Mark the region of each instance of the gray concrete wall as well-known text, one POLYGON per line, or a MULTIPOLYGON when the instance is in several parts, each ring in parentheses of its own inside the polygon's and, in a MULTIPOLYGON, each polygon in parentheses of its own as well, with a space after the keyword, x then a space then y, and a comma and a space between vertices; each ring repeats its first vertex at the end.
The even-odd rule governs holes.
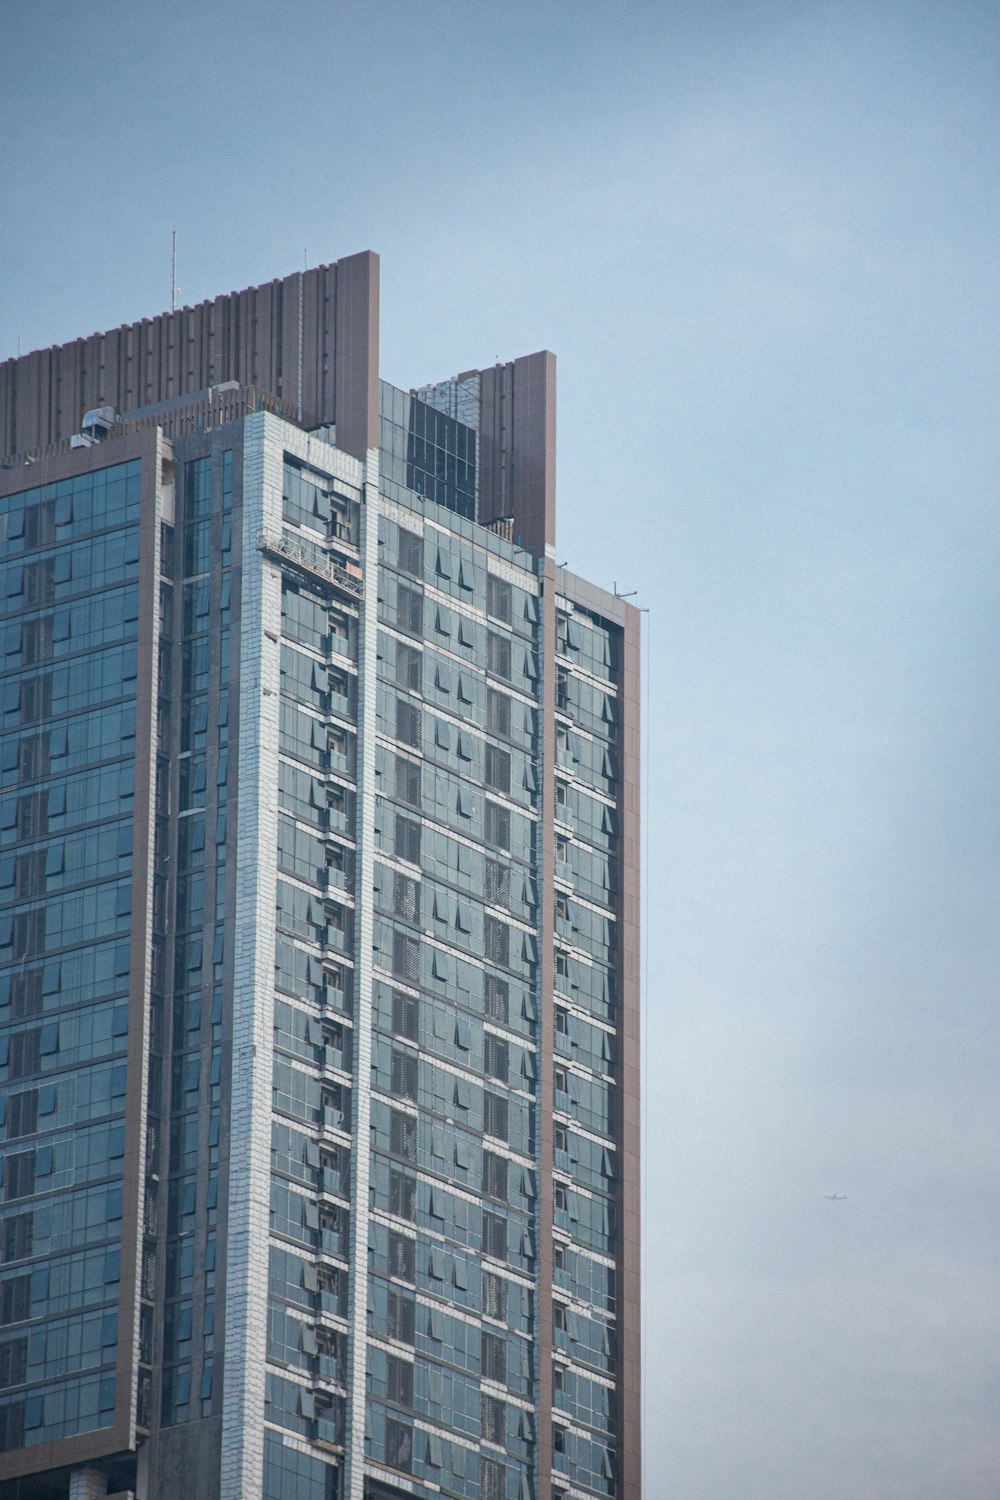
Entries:
POLYGON ((139 1452, 136 1500, 218 1500, 220 1492, 220 1445, 221 1415, 197 1420, 154 1432, 139 1452))

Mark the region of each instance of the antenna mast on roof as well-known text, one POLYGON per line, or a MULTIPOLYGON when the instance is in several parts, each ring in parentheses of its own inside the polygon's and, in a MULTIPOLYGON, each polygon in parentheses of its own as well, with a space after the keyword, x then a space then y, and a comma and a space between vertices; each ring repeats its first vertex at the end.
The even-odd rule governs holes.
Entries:
POLYGON ((176 279, 176 270, 177 266, 176 253, 176 228, 172 232, 171 282, 171 301, 170 306, 172 312, 176 311, 178 289, 176 279))

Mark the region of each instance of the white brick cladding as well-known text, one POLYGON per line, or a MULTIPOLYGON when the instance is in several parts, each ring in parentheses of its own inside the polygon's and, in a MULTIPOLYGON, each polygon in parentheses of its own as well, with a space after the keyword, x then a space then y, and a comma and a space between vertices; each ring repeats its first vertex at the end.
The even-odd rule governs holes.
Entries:
POLYGON ((281 572, 257 551, 257 535, 266 528, 281 530, 284 435, 290 430, 266 413, 258 413, 244 423, 244 442, 239 754, 229 1200, 225 1329, 226 1358, 222 1422, 220 1500, 258 1500, 263 1491, 263 1452, 270 1181, 270 1106, 272 1079, 279 719, 281 572))
POLYGON ((378 450, 370 450, 366 467, 364 497, 361 513, 361 553, 366 585, 360 620, 359 665, 357 800, 357 889, 362 892, 355 927, 355 1010, 354 1107, 352 1165, 352 1262, 350 1287, 351 1327, 348 1384, 344 1500, 363 1500, 365 1460, 364 1447, 366 1394, 368 1277, 368 1205, 369 1199, 373 973, 373 906, 375 823, 378 604, 377 595, 379 498, 378 450))
POLYGON ((70 1476, 69 1493, 69 1500, 104 1500, 108 1493, 106 1476, 101 1472, 90 1468, 75 1470, 70 1476))

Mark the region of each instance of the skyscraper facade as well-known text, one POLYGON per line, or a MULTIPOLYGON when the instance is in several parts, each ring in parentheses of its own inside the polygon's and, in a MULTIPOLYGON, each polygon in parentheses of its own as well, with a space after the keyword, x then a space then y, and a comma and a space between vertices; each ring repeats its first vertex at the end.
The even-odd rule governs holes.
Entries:
POLYGON ((403 1495, 509 1500, 639 1496, 639 614, 555 563, 555 359, 539 353, 406 393, 378 378, 378 258, 368 253, 0 365, 0 671, 0 1500, 132 1495, 154 1500, 390 1500, 403 1495))

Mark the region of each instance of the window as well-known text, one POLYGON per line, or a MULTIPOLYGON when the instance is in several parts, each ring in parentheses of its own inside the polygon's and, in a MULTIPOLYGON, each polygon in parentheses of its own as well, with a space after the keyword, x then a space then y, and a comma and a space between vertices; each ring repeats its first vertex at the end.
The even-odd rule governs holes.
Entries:
POLYGON ((412 1428, 387 1416, 385 1426, 386 1462, 390 1467, 405 1472, 410 1472, 412 1464, 412 1428))
POLYGON ((421 828, 419 823, 400 814, 396 814, 394 825, 394 846, 396 855, 412 864, 419 865, 421 846, 421 828))
MULTIPOLYGON (((341 704, 332 704, 335 713, 349 713, 350 687, 350 679, 347 674, 331 667, 327 674, 326 680, 332 694, 344 700, 341 704)), ((318 672, 314 676, 315 685, 322 686, 322 680, 318 672)))
POLYGON ((416 1101, 418 1089, 418 1059, 413 1053, 393 1051, 391 1061, 391 1092, 397 1097, 416 1101))
POLYGON ((50 764, 49 733, 45 733, 22 737, 17 748, 19 777, 20 781, 27 781, 48 774, 50 764))
POLYGON ((421 715, 419 707, 408 700, 396 699, 396 740, 412 747, 419 747, 421 735, 421 715))
POLYGON ((485 862, 485 898, 488 903, 508 908, 510 899, 510 868, 508 864, 488 858, 485 862))
POLYGON ((415 808, 421 808, 421 764, 398 756, 395 759, 395 794, 398 799, 415 808))
POLYGON ((400 570, 416 577, 423 576, 423 537, 399 526, 397 534, 397 564, 400 570))
POLYGON ((505 1500, 506 1490, 506 1466, 497 1460, 484 1456, 480 1456, 479 1464, 480 1468, 480 1483, 479 1487, 481 1500, 505 1500))
POLYGON ((35 970, 25 973, 13 974, 11 982, 11 1010, 13 1020, 23 1019, 40 1013, 43 1007, 42 996, 42 970, 35 970))
POLYGON ((505 794, 509 794, 511 785, 511 757, 509 752, 496 746, 487 744, 485 748, 485 768, 484 777, 486 785, 505 794))
POLYGON ((25 1320, 29 1315, 31 1297, 30 1293, 31 1275, 22 1275, 5 1282, 0 1289, 0 1327, 25 1320))
POLYGON ((503 1217, 490 1211, 484 1211, 482 1217, 482 1252, 496 1260, 507 1262, 507 1224, 503 1217))
POLYGON ((509 810, 488 800, 485 805, 485 842, 495 848, 509 851, 511 842, 509 810))
POLYGON ((487 914, 484 919, 484 949, 487 960, 508 967, 510 959, 510 928, 504 923, 487 914))
POLYGON ((484 1095, 484 1132, 498 1139, 506 1141, 508 1137, 508 1101, 502 1096, 486 1091, 484 1095))
POLYGON ((503 622, 510 623, 512 619, 512 587, 510 583, 489 572, 487 578, 487 612, 503 622))
POLYGON ((483 1191, 485 1195, 499 1201, 506 1202, 508 1189, 508 1160, 488 1150, 483 1151, 483 1191))
MULTIPOLYGON (((340 1277, 338 1271, 332 1267, 320 1265, 315 1272, 317 1287, 321 1294, 325 1294, 332 1298, 340 1298, 340 1277)), ((306 1279, 306 1272, 303 1272, 303 1284, 308 1286, 306 1279)))
POLYGON ((52 711, 52 689, 53 685, 51 673, 32 678, 22 679, 20 691, 20 714, 22 723, 32 723, 50 716, 52 711))
POLYGON ((393 1154, 415 1164, 417 1159, 417 1122, 414 1117, 396 1110, 390 1110, 390 1149, 393 1154))
POLYGON ((55 500, 50 500, 26 507, 24 514, 24 545, 26 550, 42 546, 51 545, 55 540, 55 500))
POLYGON ((491 733, 506 737, 510 737, 511 727, 511 697, 491 687, 487 691, 487 729, 491 733))
POLYGON ((393 872, 393 912, 395 916, 411 922, 417 922, 419 918, 419 885, 416 880, 399 872, 393 872))
POLYGON ((28 1343, 26 1338, 22 1338, 0 1345, 0 1389, 5 1389, 21 1384, 26 1380, 28 1343))
POLYGON ((390 1289, 388 1296, 388 1326, 389 1336, 405 1343, 413 1345, 415 1336, 415 1304, 411 1296, 390 1289))
POLYGON ((400 584, 397 593, 397 624, 400 629, 421 637, 423 633, 423 598, 422 593, 400 584))
POLYGON ((413 1222, 416 1217, 416 1184, 415 1179, 393 1170, 390 1174, 390 1212, 400 1218, 413 1222))
POLYGON ((418 692, 421 685, 421 654, 419 650, 403 642, 396 642, 395 679, 397 685, 418 692))
POLYGON ((7 1157, 6 1164, 5 1195, 7 1202, 29 1196, 35 1192, 36 1154, 34 1150, 7 1157))
POLYGON ((480 1399, 480 1412, 481 1432, 482 1440, 502 1446, 506 1445, 506 1407, 503 1401, 492 1395, 483 1392, 480 1399))
POLYGON ((483 1270, 481 1274, 481 1298, 483 1315, 505 1322, 507 1314, 507 1281, 492 1271, 483 1270))
POLYGON ((415 1240, 390 1229, 388 1253, 390 1275, 412 1284, 415 1280, 415 1240))
POLYGON ((14 1402, 0 1408, 0 1453, 12 1451, 24 1446, 24 1420, 25 1406, 24 1402, 14 1402))
POLYGON ((509 986, 507 981, 496 976, 488 974, 484 976, 484 1005, 487 1018, 506 1024, 509 1020, 509 986))
POLYGON ((29 609, 53 602, 54 596, 55 567, 54 559, 48 558, 26 563, 23 570, 22 581, 24 608, 29 609))
POLYGON ((343 1087, 338 1083, 327 1083, 321 1088, 320 1095, 321 1106, 326 1116, 326 1122, 337 1128, 345 1128, 345 1114, 349 1116, 350 1108, 350 1090, 343 1087))
POLYGON ((14 1139, 33 1134, 37 1127, 38 1103, 38 1091, 36 1089, 10 1096, 8 1103, 7 1126, 7 1138, 14 1139))
POLYGON ((419 998, 398 990, 393 990, 392 995, 393 1017, 392 1029, 396 1035, 415 1041, 419 1039, 419 998))
POLYGON ((413 1364, 390 1354, 387 1358, 387 1389, 389 1401, 408 1410, 413 1408, 413 1364))
POLYGON ((488 631, 487 636, 487 665, 490 672, 499 677, 510 680, 511 676, 511 642, 509 638, 488 631))
MULTIPOLYGON (((18 855, 15 862, 15 900, 30 899, 36 897, 42 892, 45 883, 47 858, 46 850, 18 855)), ((56 846, 60 858, 62 853, 61 846, 56 846)))
POLYGON ((392 969, 393 973, 410 983, 416 984, 419 980, 420 967, 419 954, 419 943, 417 939, 405 933, 393 931, 392 969))
POLYGON ((481 1367, 482 1377, 502 1384, 506 1383, 506 1342, 504 1337, 484 1329, 481 1334, 481 1367))
POLYGON ((486 1074, 503 1082, 507 1082, 509 1078, 509 1045, 507 1041, 487 1032, 484 1037, 484 1065, 486 1074))
POLYGON ((2 1233, 2 1252, 4 1264, 31 1256, 33 1245, 33 1213, 24 1213, 6 1219, 3 1224, 2 1233))
POLYGON ((52 657, 53 631, 53 623, 51 615, 24 623, 22 639, 22 663, 26 666, 45 661, 52 657))

